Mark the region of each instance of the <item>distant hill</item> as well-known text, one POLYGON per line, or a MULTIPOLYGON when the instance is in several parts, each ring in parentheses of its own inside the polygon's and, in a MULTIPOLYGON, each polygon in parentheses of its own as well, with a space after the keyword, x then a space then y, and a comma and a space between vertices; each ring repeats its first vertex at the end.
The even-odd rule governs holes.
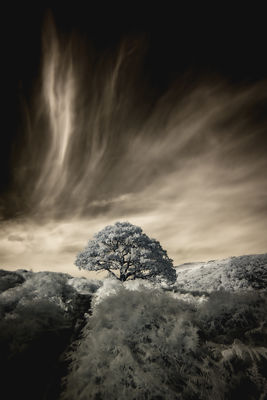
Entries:
POLYGON ((187 263, 176 267, 177 277, 177 281, 176 286, 188 291, 207 291, 209 292, 219 290, 239 291, 240 290, 267 289, 267 254, 258 254, 256 255, 246 255, 238 257, 232 257, 221 260, 214 260, 206 262, 187 263))

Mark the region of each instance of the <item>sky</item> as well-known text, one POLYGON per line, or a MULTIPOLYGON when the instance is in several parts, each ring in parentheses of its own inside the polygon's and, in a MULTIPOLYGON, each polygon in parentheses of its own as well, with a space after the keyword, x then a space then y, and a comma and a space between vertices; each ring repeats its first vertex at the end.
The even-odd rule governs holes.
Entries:
POLYGON ((267 177, 266 90, 267 64, 265 53, 267 30, 260 10, 215 9, 211 18, 202 10, 193 9, 175 11, 167 7, 149 10, 136 5, 134 9, 96 6, 58 5, 26 6, 6 11, 3 17, 4 41, 4 78, 2 95, 5 101, 0 151, 0 267, 6 269, 28 268, 86 275, 73 265, 76 255, 99 230, 117 221, 128 221, 142 227, 144 232, 160 241, 176 264, 267 252, 267 177))

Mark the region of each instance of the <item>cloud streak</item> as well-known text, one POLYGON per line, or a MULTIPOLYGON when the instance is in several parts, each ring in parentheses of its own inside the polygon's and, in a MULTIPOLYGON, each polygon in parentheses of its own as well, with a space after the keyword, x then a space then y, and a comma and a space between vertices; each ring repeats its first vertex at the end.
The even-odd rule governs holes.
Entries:
POLYGON ((50 20, 44 33, 44 59, 38 95, 36 95, 23 133, 24 145, 19 147, 14 158, 14 177, 12 190, 5 196, 0 246, 2 266, 10 267, 19 264, 36 268, 67 269, 72 272, 75 255, 99 229, 118 220, 125 220, 141 226, 147 234, 159 240, 177 264, 187 261, 197 261, 243 254, 266 252, 266 236, 267 216, 266 199, 267 181, 266 177, 267 159, 264 150, 266 121, 258 112, 266 100, 266 82, 250 87, 232 88, 220 79, 200 81, 188 90, 184 90, 184 78, 162 95, 151 101, 142 73, 142 63, 135 41, 123 42, 117 52, 105 58, 96 58, 74 35, 69 41, 58 35, 50 20))

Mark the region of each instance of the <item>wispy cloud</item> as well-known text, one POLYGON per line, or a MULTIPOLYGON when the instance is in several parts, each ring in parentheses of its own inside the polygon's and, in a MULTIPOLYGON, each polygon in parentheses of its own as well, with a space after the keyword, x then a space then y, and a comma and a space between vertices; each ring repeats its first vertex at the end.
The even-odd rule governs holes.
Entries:
POLYGON ((39 268, 72 269, 75 253, 84 246, 92 235, 107 224, 120 220, 127 220, 142 227, 147 234, 158 239, 176 263, 266 251, 267 210, 266 206, 267 170, 265 119, 258 111, 266 100, 266 82, 249 87, 232 88, 220 79, 212 82, 200 81, 186 93, 179 82, 155 100, 149 103, 149 94, 142 90, 143 79, 137 72, 141 64, 135 42, 124 42, 115 54, 108 58, 95 60, 73 36, 69 41, 59 38, 51 23, 44 33, 44 59, 39 92, 29 113, 24 146, 17 149, 17 155, 14 161, 15 180, 12 192, 7 194, 5 206, 13 216, 9 222, 3 222, 0 240, 1 264, 10 267, 17 264, 39 268))

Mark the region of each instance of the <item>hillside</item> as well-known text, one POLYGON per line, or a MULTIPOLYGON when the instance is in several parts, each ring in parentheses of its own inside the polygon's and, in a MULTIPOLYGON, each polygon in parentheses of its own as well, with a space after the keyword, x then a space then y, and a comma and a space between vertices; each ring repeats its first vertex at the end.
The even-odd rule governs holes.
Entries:
POLYGON ((101 281, 90 281, 84 278, 73 278, 67 274, 44 272, 34 273, 26 270, 0 271, 0 353, 3 369, 1 390, 9 393, 9 400, 24 397, 30 399, 81 399, 238 399, 267 399, 267 286, 267 254, 227 258, 226 260, 186 264, 176 267, 178 281, 171 287, 161 287, 145 281, 131 281, 124 284, 112 279, 101 281))
POLYGON ((243 290, 266 289, 267 285, 267 254, 260 254, 258 255, 248 255, 237 257, 233 257, 222 260, 213 260, 208 262, 190 263, 184 264, 176 267, 177 277, 177 287, 187 291, 200 291, 209 292, 219 290, 236 291, 243 290))

